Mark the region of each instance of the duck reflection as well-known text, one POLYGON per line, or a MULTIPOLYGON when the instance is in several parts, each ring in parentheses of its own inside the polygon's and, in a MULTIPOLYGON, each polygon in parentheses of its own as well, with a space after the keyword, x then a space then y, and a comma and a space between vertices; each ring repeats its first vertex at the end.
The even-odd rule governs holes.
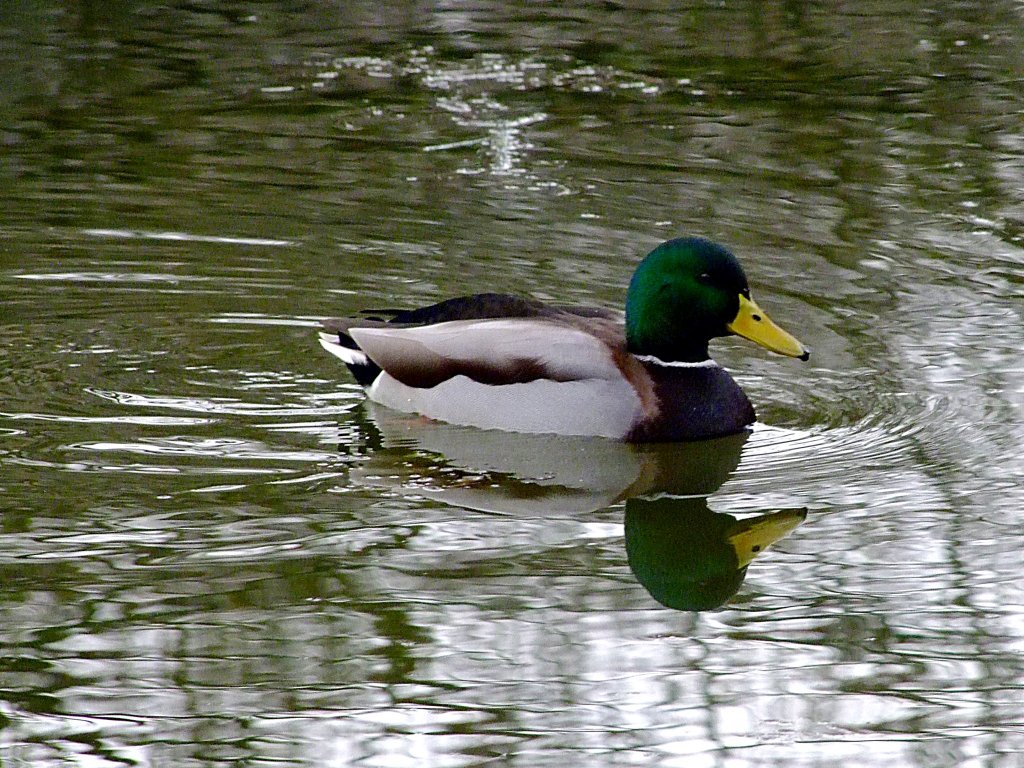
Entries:
POLYGON ((658 603, 677 610, 702 611, 720 607, 740 589, 750 563, 775 542, 792 532, 805 520, 806 510, 782 510, 741 518, 711 510, 706 499, 726 481, 738 465, 750 433, 691 443, 633 445, 602 439, 494 432, 436 422, 369 404, 370 423, 362 425, 363 434, 370 437, 367 460, 352 470, 352 481, 422 495, 450 505, 502 514, 523 515, 587 513, 625 501, 625 541, 628 563, 635 577, 658 603))
POLYGON ((749 563, 772 544, 790 533, 806 519, 806 510, 785 510, 739 519, 729 514, 713 512, 704 498, 663 497, 654 498, 635 497, 626 501, 625 524, 625 544, 629 566, 636 577, 655 600, 667 607, 679 610, 702 611, 718 608, 736 594, 744 579, 749 563))

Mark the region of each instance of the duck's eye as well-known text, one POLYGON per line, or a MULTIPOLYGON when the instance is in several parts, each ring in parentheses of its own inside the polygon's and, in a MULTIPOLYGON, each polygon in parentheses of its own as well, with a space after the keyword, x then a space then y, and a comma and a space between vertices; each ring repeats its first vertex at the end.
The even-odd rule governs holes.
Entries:
POLYGON ((697 279, 699 283, 706 284, 711 284, 712 278, 711 274, 707 272, 699 274, 697 279))

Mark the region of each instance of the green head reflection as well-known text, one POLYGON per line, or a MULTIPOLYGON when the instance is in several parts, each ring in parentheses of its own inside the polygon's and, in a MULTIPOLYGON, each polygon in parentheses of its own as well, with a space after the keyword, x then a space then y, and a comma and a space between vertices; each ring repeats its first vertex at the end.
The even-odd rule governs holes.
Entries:
POLYGON ((367 405, 372 421, 363 431, 376 440, 367 461, 354 464, 349 471, 352 480, 412 493, 457 507, 537 520, 548 516, 585 522, 591 512, 625 503, 625 546, 628 563, 637 578, 658 603, 677 610, 701 611, 720 607, 739 590, 750 562, 770 545, 792 532, 806 518, 805 510, 775 512, 737 517, 712 511, 707 501, 735 472, 751 436, 750 432, 704 441, 634 446, 610 440, 496 432, 425 421, 422 417, 392 411, 372 404, 367 405))
POLYGON ((635 497, 627 500, 625 516, 625 545, 629 566, 638 580, 658 603, 677 610, 702 611, 720 607, 737 592, 744 579, 748 564, 769 546, 790 533, 805 520, 806 510, 784 510, 741 519, 709 509, 706 498, 686 498, 662 496, 655 498, 635 497))

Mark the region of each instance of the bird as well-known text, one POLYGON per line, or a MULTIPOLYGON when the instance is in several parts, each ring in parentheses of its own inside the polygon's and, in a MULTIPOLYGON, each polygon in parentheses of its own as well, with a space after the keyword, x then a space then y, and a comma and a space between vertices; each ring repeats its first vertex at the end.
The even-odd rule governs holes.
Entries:
POLYGON ((365 310, 356 317, 323 319, 320 342, 325 350, 343 361, 370 399, 393 409, 459 425, 516 432, 602 437, 633 443, 694 441, 739 433, 755 422, 757 416, 749 399, 730 374, 709 356, 710 339, 736 334, 784 356, 807 360, 810 352, 798 340, 773 322, 753 299, 743 267, 727 248, 706 238, 691 236, 663 241, 640 261, 628 286, 624 313, 598 307, 545 303, 534 299, 495 292, 464 296, 409 310, 365 310))

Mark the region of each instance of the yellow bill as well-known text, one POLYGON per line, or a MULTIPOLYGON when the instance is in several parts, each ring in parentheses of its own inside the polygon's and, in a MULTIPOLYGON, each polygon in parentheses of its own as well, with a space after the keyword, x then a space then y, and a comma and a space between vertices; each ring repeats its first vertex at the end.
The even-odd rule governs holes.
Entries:
POLYGON ((785 510, 739 521, 733 525, 727 536, 727 540, 735 551, 739 568, 745 567, 759 554, 772 544, 788 535, 806 519, 806 508, 797 510, 785 510))
POLYGON ((726 326, 729 331, 752 341, 776 353, 807 360, 810 353, 799 341, 774 323, 752 299, 739 295, 739 309, 735 318, 726 326))

